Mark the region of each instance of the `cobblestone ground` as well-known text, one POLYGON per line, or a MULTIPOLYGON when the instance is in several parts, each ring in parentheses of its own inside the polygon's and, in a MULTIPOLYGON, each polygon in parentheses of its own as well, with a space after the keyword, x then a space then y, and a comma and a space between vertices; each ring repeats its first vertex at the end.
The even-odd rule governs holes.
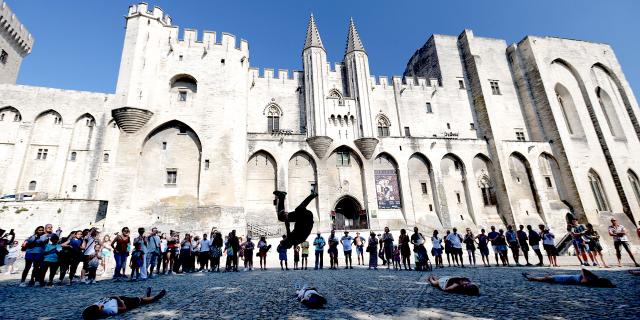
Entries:
POLYGON ((521 275, 524 270, 533 274, 558 273, 576 273, 577 266, 551 269, 515 267, 507 268, 446 268, 433 271, 435 275, 466 275, 480 284, 482 296, 468 297, 444 293, 431 287, 424 281, 429 272, 368 270, 356 266, 354 270, 285 271, 275 270, 229 273, 201 273, 166 276, 144 282, 115 282, 105 279, 93 285, 78 284, 72 287, 36 288, 19 288, 16 275, 0 279, 0 319, 78 319, 83 308, 104 296, 113 295, 141 295, 147 286, 153 287, 154 292, 164 287, 169 293, 159 302, 133 310, 120 317, 128 319, 203 319, 215 318, 230 319, 283 319, 361 319, 434 318, 451 319, 474 318, 509 319, 638 319, 640 312, 640 278, 629 275, 624 268, 594 269, 596 273, 611 279, 618 287, 614 289, 603 289, 525 282, 521 275), (327 307, 320 310, 308 310, 293 299, 294 287, 303 284, 315 285, 328 299, 327 307))

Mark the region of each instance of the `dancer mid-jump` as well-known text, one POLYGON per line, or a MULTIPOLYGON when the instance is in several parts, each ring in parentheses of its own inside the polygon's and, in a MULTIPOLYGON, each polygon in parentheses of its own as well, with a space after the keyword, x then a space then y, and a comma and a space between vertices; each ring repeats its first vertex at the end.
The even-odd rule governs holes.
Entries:
POLYGON ((276 197, 274 204, 276 207, 278 219, 280 221, 285 222, 286 232, 286 237, 280 243, 288 249, 305 241, 312 231, 314 222, 313 213, 305 207, 318 195, 313 189, 310 195, 305 198, 296 208, 294 211, 286 213, 284 206, 284 201, 287 193, 282 191, 274 191, 273 193, 276 197), (294 229, 290 231, 290 225, 291 221, 295 223, 294 229))

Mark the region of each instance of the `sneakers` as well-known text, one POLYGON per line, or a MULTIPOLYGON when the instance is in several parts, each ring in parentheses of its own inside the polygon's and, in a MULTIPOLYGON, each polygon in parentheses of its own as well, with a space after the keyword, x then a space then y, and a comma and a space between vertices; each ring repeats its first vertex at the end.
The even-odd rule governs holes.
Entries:
POLYGON ((154 302, 162 298, 166 295, 166 290, 164 289, 162 290, 152 299, 154 302))
POLYGON ((597 262, 595 262, 594 261, 593 266, 599 266, 597 262))
POLYGON ((25 282, 21 282, 19 285, 19 287, 27 287, 27 283, 25 282))

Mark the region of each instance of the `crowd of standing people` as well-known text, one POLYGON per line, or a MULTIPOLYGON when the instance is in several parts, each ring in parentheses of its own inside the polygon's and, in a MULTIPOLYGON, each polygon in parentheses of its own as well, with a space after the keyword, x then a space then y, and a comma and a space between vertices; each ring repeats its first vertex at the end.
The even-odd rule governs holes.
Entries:
MULTIPOLYGON (((263 236, 256 242, 250 237, 238 237, 235 230, 225 235, 216 230, 194 236, 173 231, 164 234, 154 227, 149 232, 140 227, 134 236, 126 226, 112 236, 100 234, 97 228, 75 230, 64 236, 60 227, 55 232, 51 223, 37 228, 21 245, 15 240, 14 231, 0 230, 0 259, 10 273, 16 260, 23 250, 25 262, 19 286, 34 286, 37 282, 40 286, 71 285, 77 280, 89 284, 95 283, 98 270, 117 281, 143 281, 163 274, 202 272, 233 272, 254 270, 254 255, 259 261, 259 270, 267 270, 267 255, 272 247, 263 236), (109 274, 113 262, 113 275, 109 274)), ((285 236, 276 246, 281 270, 289 270, 288 251, 293 250, 293 270, 307 270, 310 251, 314 251, 315 261, 313 269, 324 269, 325 248, 329 258, 329 269, 338 269, 340 264, 339 251, 343 254, 344 269, 353 269, 353 257, 355 253, 357 264, 377 270, 380 263, 388 269, 403 270, 430 270, 432 266, 426 247, 427 241, 431 242, 431 253, 436 268, 444 268, 444 255, 448 266, 465 267, 465 252, 467 266, 491 266, 491 250, 497 266, 544 265, 543 249, 546 254, 548 266, 558 267, 555 235, 545 226, 520 225, 515 228, 509 224, 504 231, 491 226, 488 234, 484 228, 476 235, 468 227, 462 234, 454 227, 441 236, 439 230, 434 230, 430 238, 425 237, 416 227, 410 236, 403 228, 396 242, 388 227, 380 234, 371 231, 367 239, 358 232, 352 237, 347 230, 339 237, 334 229, 326 240, 320 232, 310 241, 306 240, 291 247, 285 245, 285 236), (477 250, 482 261, 475 261, 477 250), (367 263, 364 256, 365 251, 370 256, 367 263)), ((601 237, 591 224, 581 225, 574 218, 568 228, 576 255, 581 265, 588 266, 590 260, 593 266, 609 267, 602 256, 601 237)), ((626 250, 636 266, 638 265, 630 249, 626 229, 613 218, 607 231, 613 240, 619 266, 622 248, 626 250)))

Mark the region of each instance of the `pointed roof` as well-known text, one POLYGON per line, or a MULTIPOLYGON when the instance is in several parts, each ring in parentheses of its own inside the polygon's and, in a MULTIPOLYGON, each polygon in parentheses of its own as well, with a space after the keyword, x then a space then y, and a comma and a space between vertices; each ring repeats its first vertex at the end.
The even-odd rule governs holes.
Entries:
POLYGON ((311 14, 307 29, 305 42, 303 50, 305 50, 312 47, 316 47, 320 48, 324 50, 323 44, 318 31, 313 14, 311 14))
POLYGON ((349 29, 348 34, 346 52, 345 50, 345 55, 351 52, 355 51, 359 51, 366 52, 363 45, 354 23, 353 18, 351 18, 350 21, 349 29))

